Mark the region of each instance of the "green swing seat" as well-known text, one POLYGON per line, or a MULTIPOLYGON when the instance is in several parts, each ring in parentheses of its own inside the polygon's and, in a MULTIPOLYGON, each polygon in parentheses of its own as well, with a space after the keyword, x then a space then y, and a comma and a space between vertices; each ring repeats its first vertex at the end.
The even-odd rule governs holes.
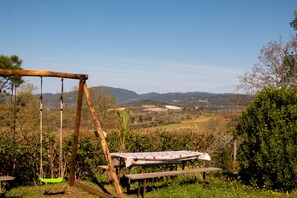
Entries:
POLYGON ((44 183, 59 183, 63 182, 63 179, 61 177, 55 178, 43 178, 39 177, 39 180, 44 183))

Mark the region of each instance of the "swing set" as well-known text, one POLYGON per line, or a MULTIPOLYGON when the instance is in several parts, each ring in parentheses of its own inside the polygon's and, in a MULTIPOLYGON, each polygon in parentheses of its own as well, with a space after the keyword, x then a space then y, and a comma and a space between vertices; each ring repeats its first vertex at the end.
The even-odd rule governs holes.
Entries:
POLYGON ((92 117, 96 128, 96 133, 100 140, 103 151, 104 154, 109 166, 109 172, 112 183, 116 191, 117 197, 124 197, 121 186, 118 179, 114 166, 114 164, 109 151, 103 131, 96 112, 92 104, 90 94, 87 87, 86 80, 88 79, 88 75, 84 74, 76 74, 57 72, 50 71, 32 70, 6 70, 0 69, 0 75, 5 77, 9 76, 20 77, 24 76, 37 77, 41 78, 40 108, 40 166, 39 181, 47 183, 59 183, 63 181, 63 167, 62 138, 63 130, 62 132, 63 124, 63 79, 74 79, 79 80, 78 99, 77 97, 76 114, 75 123, 73 137, 70 168, 69 185, 70 187, 74 185, 80 187, 89 192, 103 197, 110 197, 110 195, 104 193, 92 188, 93 187, 86 186, 75 180, 76 162, 76 158, 78 143, 79 134, 81 119, 82 103, 84 93, 92 117), (43 113, 42 82, 43 77, 50 77, 61 78, 61 83, 60 112, 60 132, 59 173, 59 177, 55 178, 44 178, 43 167, 42 154, 43 134, 42 132, 43 128, 42 117, 43 113))

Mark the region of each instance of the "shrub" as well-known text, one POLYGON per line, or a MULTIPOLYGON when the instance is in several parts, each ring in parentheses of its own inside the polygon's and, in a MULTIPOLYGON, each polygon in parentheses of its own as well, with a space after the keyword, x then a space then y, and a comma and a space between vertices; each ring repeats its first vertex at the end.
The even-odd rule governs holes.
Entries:
POLYGON ((268 88, 259 93, 246 110, 242 112, 236 131, 238 135, 243 139, 239 149, 238 154, 240 173, 243 182, 261 187, 265 187, 284 190, 291 190, 297 187, 297 159, 296 155, 297 151, 297 87, 293 88, 285 88, 281 89, 275 88, 268 88))

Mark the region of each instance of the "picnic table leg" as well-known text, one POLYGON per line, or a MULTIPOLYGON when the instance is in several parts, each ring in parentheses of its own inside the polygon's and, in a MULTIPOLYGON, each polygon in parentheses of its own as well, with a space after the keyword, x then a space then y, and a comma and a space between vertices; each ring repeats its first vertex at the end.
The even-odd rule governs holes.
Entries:
POLYGON ((143 186, 143 191, 142 198, 145 198, 146 188, 146 179, 144 179, 143 186))
POLYGON ((119 162, 119 171, 118 174, 120 178, 122 175, 122 159, 120 159, 119 162))
POLYGON ((182 161, 182 170, 184 170, 185 166, 185 161, 182 161))
POLYGON ((138 188, 137 197, 139 197, 140 193, 140 186, 141 180, 139 180, 138 183, 138 188))
POLYGON ((130 194, 130 185, 131 179, 129 177, 127 187, 127 194, 130 194))

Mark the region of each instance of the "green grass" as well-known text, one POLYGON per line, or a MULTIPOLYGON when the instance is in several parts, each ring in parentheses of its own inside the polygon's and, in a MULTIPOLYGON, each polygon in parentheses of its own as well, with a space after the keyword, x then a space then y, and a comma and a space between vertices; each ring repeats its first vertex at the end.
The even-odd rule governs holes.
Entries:
POLYGON ((174 182, 170 184, 166 187, 158 188, 151 188, 147 194, 147 198, 185 198, 183 197, 192 198, 207 198, 211 197, 218 198, 268 198, 291 197, 297 197, 297 191, 292 193, 288 193, 278 192, 270 190, 262 190, 243 185, 236 181, 232 181, 226 182, 219 179, 212 179, 208 183, 196 182, 186 183, 182 181, 174 182))
POLYGON ((61 183, 57 184, 51 184, 40 186, 25 186, 14 188, 6 192, 1 196, 0 197, 21 197, 28 198, 33 197, 31 198, 40 197, 40 198, 44 197, 48 197, 50 196, 43 193, 46 191, 53 193, 63 192, 65 190, 65 194, 60 194, 50 195, 52 197, 62 197, 67 198, 74 197, 95 198, 96 196, 90 194, 77 187, 70 187, 72 188, 67 187, 68 183, 61 183), (66 187, 66 191, 64 188, 66 187))
MULTIPOLYGON (((198 122, 192 121, 194 122, 184 123, 178 123, 165 125, 150 127, 150 129, 169 129, 182 128, 191 127, 202 128, 206 125, 207 121, 205 122, 198 122)), ((201 116, 210 117, 214 117, 218 115, 218 113, 216 112, 206 112, 201 115, 201 116)))
MULTIPOLYGON (((150 198, 207 198, 211 197, 218 198, 269 198, 292 197, 297 197, 297 191, 290 193, 277 192, 270 190, 253 188, 249 186, 246 186, 237 181, 224 181, 226 180, 211 177, 207 177, 207 182, 203 184, 201 176, 195 181, 193 176, 182 176, 173 179, 167 178, 163 181, 148 182, 146 197, 150 198)), ((48 195, 43 195, 44 191, 52 187, 52 191, 57 191, 62 189, 66 183, 61 184, 38 186, 28 186, 15 188, 6 192, 4 197, 49 197, 48 195)), ((65 194, 55 195, 51 197, 62 197, 66 198, 71 197, 82 197, 91 198, 96 197, 76 187, 66 188, 65 194)), ((125 197, 137 197, 137 182, 132 185, 133 194, 129 195, 125 194, 125 197)), ((110 191, 114 194, 114 188, 108 184, 103 187, 110 191)), ((90 185, 99 189, 99 187, 89 182, 83 182, 86 184, 90 185)), ((124 187, 123 190, 126 194, 126 190, 124 187)))

